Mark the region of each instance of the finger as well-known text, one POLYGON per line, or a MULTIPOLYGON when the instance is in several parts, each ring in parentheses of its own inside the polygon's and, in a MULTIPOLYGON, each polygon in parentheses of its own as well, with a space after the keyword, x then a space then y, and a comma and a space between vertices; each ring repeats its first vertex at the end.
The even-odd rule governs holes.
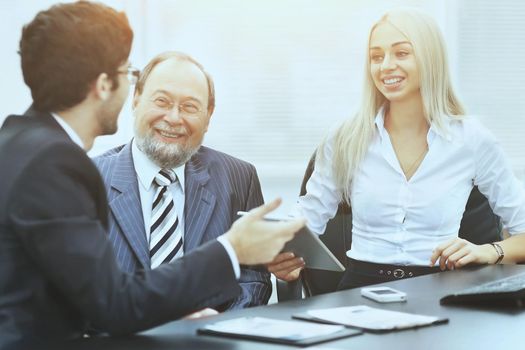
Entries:
POLYGON ((295 256, 293 252, 285 252, 277 255, 271 263, 268 264, 271 265, 276 265, 282 262, 290 260, 294 258, 295 256))
POLYGON ((299 276, 300 272, 304 267, 304 265, 300 265, 298 266, 293 266, 288 269, 272 272, 277 278, 285 280, 295 279, 299 276), (294 278, 289 278, 292 277, 294 278))
POLYGON ((450 256, 452 255, 461 249, 464 245, 461 241, 457 241, 442 251, 440 258, 440 267, 443 271, 446 268, 451 269, 453 268, 453 264, 449 260, 450 256))
POLYGON ((280 263, 281 264, 269 265, 268 267, 268 271, 274 273, 278 272, 281 273, 286 272, 284 271, 289 272, 303 266, 304 262, 303 258, 298 257, 300 258, 296 258, 280 263))
POLYGON ((448 261, 449 256, 455 252, 457 247, 458 246, 454 245, 453 246, 446 248, 441 254, 439 258, 439 265, 441 270, 443 271, 448 268, 449 268, 448 261))
POLYGON ((275 274, 275 275, 277 279, 289 282, 297 280, 300 276, 302 268, 303 267, 296 269, 286 274, 275 274))
POLYGON ((456 268, 460 268, 472 263, 475 262, 475 258, 476 259, 474 254, 467 254, 457 261, 456 266, 456 268))
POLYGON ((471 251, 468 246, 464 246, 464 247, 460 249, 454 253, 448 258, 448 262, 453 265, 454 268, 458 268, 457 264, 460 259, 469 254, 470 254, 471 251))
POLYGON ((445 249, 443 251, 441 255, 446 257, 447 259, 456 252, 463 248, 466 245, 464 241, 462 241, 458 240, 445 249))
POLYGON ((439 259, 439 266, 442 271, 445 271, 443 270, 447 269, 447 265, 448 255, 445 255, 445 252, 443 251, 440 256, 439 259))
POLYGON ((457 250, 453 251, 451 248, 448 253, 447 251, 444 256, 446 260, 446 263, 447 269, 452 270, 456 269, 456 264, 457 260, 463 256, 463 255, 468 254, 468 247, 463 246, 459 245, 454 245, 453 248, 457 250))
POLYGON ((301 270, 305 267, 300 267, 288 273, 283 279, 287 281, 292 281, 297 280, 300 276, 301 270))
POLYGON ((466 240, 458 239, 451 245, 442 252, 441 257, 442 257, 444 262, 446 262, 446 266, 447 268, 452 270, 454 268, 455 260, 451 261, 451 257, 457 252, 458 252, 464 248, 467 248, 467 244, 466 240))
POLYGON ((444 271, 446 268, 446 258, 444 256, 440 256, 439 259, 439 267, 441 271, 444 271))
POLYGON ((430 266, 434 266, 438 259, 441 255, 444 249, 448 248, 447 247, 455 242, 456 239, 452 239, 452 240, 447 241, 436 246, 432 252, 431 258, 431 262, 430 266))
POLYGON ((269 264, 269 269, 271 268, 272 270, 277 271, 281 270, 288 269, 292 266, 299 265, 303 260, 302 258, 298 257, 296 258, 290 259, 282 262, 278 264, 269 264))
POLYGON ((434 248, 434 249, 431 256, 431 261, 430 266, 434 266, 435 264, 438 260, 439 258, 440 266, 440 267, 444 268, 444 264, 446 260, 446 257, 443 261, 442 256, 444 251, 452 245, 459 239, 455 238, 453 239, 440 244, 434 248))
POLYGON ((282 201, 282 199, 281 198, 277 198, 272 201, 268 203, 262 205, 258 207, 251 210, 250 209, 249 215, 257 219, 261 219, 267 214, 271 212, 281 205, 282 201))

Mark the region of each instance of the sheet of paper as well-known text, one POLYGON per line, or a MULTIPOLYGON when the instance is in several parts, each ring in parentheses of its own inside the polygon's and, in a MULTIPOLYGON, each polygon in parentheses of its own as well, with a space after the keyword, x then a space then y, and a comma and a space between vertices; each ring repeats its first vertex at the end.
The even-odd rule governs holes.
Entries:
POLYGON ((335 333, 344 329, 344 326, 334 325, 321 325, 312 323, 297 321, 286 321, 260 317, 243 317, 230 320, 222 321, 204 327, 207 329, 223 333, 250 335, 273 338, 295 340, 312 338, 335 333))
POLYGON ((325 309, 311 310, 307 312, 309 315, 321 320, 339 324, 366 329, 381 330, 408 328, 431 324, 439 319, 438 317, 420 315, 372 308, 364 305, 357 305, 359 306, 341 307, 325 309))

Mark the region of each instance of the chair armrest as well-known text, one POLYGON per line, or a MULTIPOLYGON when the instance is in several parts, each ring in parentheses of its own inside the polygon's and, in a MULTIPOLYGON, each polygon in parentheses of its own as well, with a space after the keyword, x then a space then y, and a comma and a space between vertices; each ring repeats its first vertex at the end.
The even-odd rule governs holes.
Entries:
POLYGON ((291 282, 287 282, 276 278, 277 298, 278 302, 282 302, 286 301, 302 299, 302 282, 301 278, 291 282))

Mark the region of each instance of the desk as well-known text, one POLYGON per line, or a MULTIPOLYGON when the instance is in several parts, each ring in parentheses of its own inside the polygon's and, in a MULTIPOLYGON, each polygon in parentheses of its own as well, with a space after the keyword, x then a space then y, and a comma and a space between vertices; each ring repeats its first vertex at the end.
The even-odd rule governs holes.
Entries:
POLYGON ((441 306, 438 301, 445 294, 485 282, 525 272, 525 265, 496 265, 441 273, 392 282, 384 284, 408 293, 407 303, 380 304, 361 297, 358 289, 332 293, 301 300, 242 310, 228 312, 205 320, 179 321, 171 322, 134 336, 122 338, 94 338, 78 340, 68 344, 70 349, 94 349, 98 350, 111 349, 152 349, 217 350, 228 349, 237 350, 300 349, 295 347, 276 345, 266 343, 196 335, 196 329, 203 324, 243 316, 261 316, 282 319, 290 319, 291 314, 311 309, 362 304, 392 310, 448 317, 450 320, 448 324, 382 334, 366 334, 317 345, 319 348, 356 350, 361 349, 371 350, 376 349, 437 349, 441 350, 460 349, 521 349, 525 343, 523 336, 525 332, 525 310, 484 309, 452 306, 441 306))

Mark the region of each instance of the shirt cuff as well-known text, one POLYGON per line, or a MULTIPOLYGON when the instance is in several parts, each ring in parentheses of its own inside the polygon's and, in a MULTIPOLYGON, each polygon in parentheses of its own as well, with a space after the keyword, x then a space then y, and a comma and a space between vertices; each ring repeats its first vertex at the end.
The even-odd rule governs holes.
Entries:
POLYGON ((223 236, 219 236, 217 239, 223 246, 228 254, 229 257, 231 261, 235 276, 237 280, 240 278, 241 271, 240 270, 240 265, 238 259, 234 250, 230 242, 223 236))

